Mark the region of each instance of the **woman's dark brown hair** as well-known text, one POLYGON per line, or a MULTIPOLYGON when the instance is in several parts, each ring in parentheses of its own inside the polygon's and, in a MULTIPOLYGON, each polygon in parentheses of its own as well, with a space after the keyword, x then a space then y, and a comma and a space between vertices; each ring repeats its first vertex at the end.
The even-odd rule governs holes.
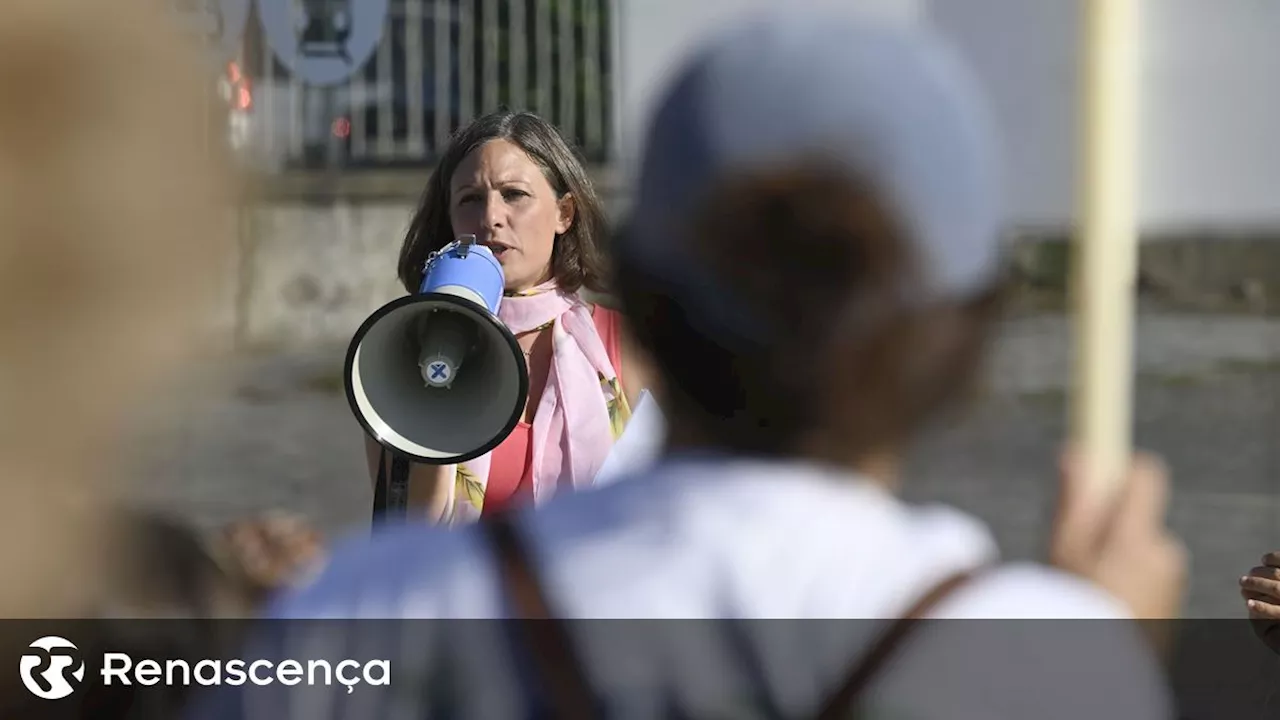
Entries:
POLYGON ((694 264, 711 276, 755 324, 763 340, 733 341, 709 332, 688 299, 619 256, 616 283, 621 304, 637 338, 661 372, 672 422, 712 445, 738 453, 769 456, 809 454, 852 456, 879 451, 905 442, 973 389, 1000 304, 1000 288, 952 304, 923 303, 922 268, 890 206, 871 189, 814 163, 723 182, 706 200, 683 234, 694 264), (814 448, 815 436, 831 435, 834 447, 814 448))
POLYGON ((520 147, 541 170, 559 199, 570 194, 575 202, 575 218, 568 231, 557 237, 551 257, 552 274, 560 288, 571 293, 584 287, 595 292, 606 292, 606 271, 601 246, 606 229, 605 213, 582 161, 553 125, 533 113, 501 110, 478 118, 455 134, 428 182, 410 224, 401 249, 398 266, 399 279, 409 293, 417 292, 421 284, 424 264, 429 254, 452 241, 454 237, 449 215, 449 182, 458 165, 474 150, 492 140, 504 139, 520 147))

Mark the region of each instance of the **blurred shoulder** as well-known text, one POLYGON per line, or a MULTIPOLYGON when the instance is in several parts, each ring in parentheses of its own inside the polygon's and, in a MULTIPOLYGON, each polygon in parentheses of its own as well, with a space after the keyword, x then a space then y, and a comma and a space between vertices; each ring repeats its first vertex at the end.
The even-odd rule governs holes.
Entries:
POLYGON ((971 584, 957 593, 940 615, 948 618, 981 619, 1069 619, 1122 620, 1130 618, 1127 608, 1112 596, 1089 582, 1051 567, 1035 563, 1021 562, 1002 565, 976 578, 971 584))
POLYGON ((1117 601, 1088 583, 1051 568, 1028 563, 1006 565, 983 576, 938 608, 937 621, 925 624, 900 666, 901 671, 886 679, 881 696, 889 704, 909 706, 910 712, 930 717, 971 710, 987 717, 1081 718, 1086 717, 1171 718, 1172 694, 1157 657, 1140 628, 1117 601), (928 692, 920 692, 922 678, 927 678, 928 692))
POLYGON ((334 544, 324 565, 308 583, 277 596, 266 613, 267 617, 282 619, 370 618, 385 619, 450 617, 456 613, 461 596, 469 595, 477 589, 465 579, 485 576, 475 571, 485 555, 481 537, 476 527, 448 528, 431 526, 424 523, 408 523, 376 529, 372 534, 356 533, 334 544))
POLYGON ((602 330, 608 329, 612 329, 620 325, 623 317, 621 311, 607 304, 598 302, 588 302, 588 306, 591 310, 592 316, 598 328, 602 330))

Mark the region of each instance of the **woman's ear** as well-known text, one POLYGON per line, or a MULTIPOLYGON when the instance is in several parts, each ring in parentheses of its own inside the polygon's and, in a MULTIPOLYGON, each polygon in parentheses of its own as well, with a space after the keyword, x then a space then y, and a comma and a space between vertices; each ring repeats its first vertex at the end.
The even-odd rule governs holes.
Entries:
POLYGON ((566 194, 558 200, 558 215, 556 229, 556 235, 565 233, 572 227, 576 214, 576 203, 572 194, 566 194))

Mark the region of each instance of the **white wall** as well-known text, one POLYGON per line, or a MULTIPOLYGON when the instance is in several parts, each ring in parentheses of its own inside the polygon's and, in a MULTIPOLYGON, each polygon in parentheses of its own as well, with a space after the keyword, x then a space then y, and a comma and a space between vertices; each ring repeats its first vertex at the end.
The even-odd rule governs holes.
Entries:
MULTIPOLYGON (((1277 225, 1280 215, 1280 3, 1260 0, 1147 0, 1141 5, 1144 19, 1141 145, 1141 214, 1146 227, 1277 225)), ((1011 191, 1018 220, 1036 223, 1062 223, 1072 218, 1076 153, 1077 48, 1082 1, 1076 0, 926 0, 930 19, 958 42, 982 75, 1001 118, 1010 155, 1011 191)))
POLYGON ((683 60, 700 36, 753 9, 785 2, 793 7, 826 3, 859 4, 869 12, 885 13, 911 22, 918 19, 925 0, 617 0, 615 31, 616 64, 615 102, 620 111, 615 114, 615 130, 617 134, 621 168, 625 175, 630 169, 644 127, 658 92, 672 70, 683 60))
POLYGON ((956 42, 980 75, 1000 122, 1008 158, 1009 189, 1016 222, 1061 222, 1069 216, 1074 148, 1071 126, 1075 119, 1075 52, 1077 0, 926 0, 929 19, 956 42))
MULTIPOLYGON (((1280 225, 1280 3, 1273 0, 1145 0, 1141 210, 1145 226, 1280 225)), ((1033 224, 1061 224, 1073 216, 1076 106, 1076 56, 1081 0, 843 0, 916 18, 927 17, 956 41, 984 79, 1007 137, 1014 221, 1033 224)), ((617 33, 619 70, 617 128, 624 160, 633 157, 638 135, 666 72, 681 59, 698 35, 747 8, 779 0, 619 0, 617 33)))
POLYGON ((1275 224, 1280 221, 1280 2, 1253 0, 1147 0, 1151 31, 1145 100, 1149 138, 1144 164, 1147 216, 1156 222, 1238 222, 1275 224))

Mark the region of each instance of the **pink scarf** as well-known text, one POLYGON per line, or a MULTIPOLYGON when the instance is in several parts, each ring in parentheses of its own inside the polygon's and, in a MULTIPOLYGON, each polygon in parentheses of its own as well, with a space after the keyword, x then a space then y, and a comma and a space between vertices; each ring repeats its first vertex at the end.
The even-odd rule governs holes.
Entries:
MULTIPOLYGON (((618 378, 595 326, 590 306, 575 295, 560 292, 552 281, 518 294, 503 297, 498 316, 514 335, 551 325, 553 355, 544 391, 535 412, 531 435, 533 492, 535 504, 551 497, 561 482, 573 488, 589 487, 612 446, 615 437, 608 404, 619 387, 618 378)), ((490 453, 458 466, 455 487, 454 520, 478 518, 490 467, 490 453)))

